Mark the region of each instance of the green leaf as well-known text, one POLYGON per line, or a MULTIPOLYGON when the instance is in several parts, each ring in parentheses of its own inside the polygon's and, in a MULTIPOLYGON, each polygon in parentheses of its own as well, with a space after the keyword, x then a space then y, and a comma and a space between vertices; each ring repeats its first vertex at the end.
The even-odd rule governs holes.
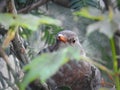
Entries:
POLYGON ((71 0, 70 4, 71 8, 76 9, 80 9, 84 7, 91 6, 91 7, 100 8, 100 6, 97 0, 71 0))
POLYGON ((56 72, 62 64, 63 64, 68 60, 65 60, 63 56, 62 56, 58 53, 45 53, 47 54, 42 54, 42 55, 36 58, 28 65, 24 68, 24 69, 28 71, 28 73, 25 78, 22 84, 22 87, 25 87, 27 84, 35 79, 40 77, 41 81, 44 81, 56 72))
POLYGON ((27 73, 24 80, 23 79, 22 85, 21 87, 25 88, 28 84, 29 83, 35 79, 37 78, 41 78, 39 79, 43 82, 45 81, 54 74, 56 73, 61 66, 67 62, 69 61, 67 60, 73 59, 73 58, 78 60, 79 58, 80 60, 80 50, 71 48, 72 47, 67 47, 69 48, 66 48, 62 50, 61 50, 58 52, 49 53, 45 53, 40 56, 36 57, 32 62, 31 60, 31 63, 24 67, 24 69, 27 73), (72 53, 75 52, 74 54, 72 53))
POLYGON ((100 10, 93 8, 84 8, 79 11, 81 12, 75 12, 74 14, 79 16, 79 15, 87 18, 95 20, 100 20, 98 22, 91 24, 87 27, 87 35, 89 35, 93 32, 98 30, 99 32, 104 34, 109 38, 113 37, 114 33, 118 30, 120 29, 119 24, 120 26, 120 12, 116 13, 112 13, 114 12, 110 9, 109 13, 104 13, 102 14, 100 10))
POLYGON ((0 23, 6 27, 4 28, 8 29, 10 26, 15 25, 16 25, 29 28, 31 30, 37 30, 38 26, 41 24, 50 24, 61 25, 61 22, 58 20, 43 16, 39 17, 29 14, 24 14, 26 15, 22 14, 17 15, 9 14, 0 14, 0 23))
POLYGON ((72 14, 79 16, 83 16, 83 17, 95 20, 103 20, 104 18, 104 17, 101 12, 101 11, 95 8, 82 8, 81 10, 74 13, 72 14))
POLYGON ((87 27, 87 35, 88 35, 97 30, 101 33, 105 34, 108 38, 114 37, 113 36, 116 31, 118 27, 118 26, 115 22, 108 20, 102 20, 104 21, 100 21, 90 25, 87 27))
POLYGON ((81 8, 85 6, 84 4, 81 4, 83 2, 81 1, 78 3, 78 2, 75 3, 74 1, 73 3, 70 3, 73 4, 71 5, 71 8, 78 8, 78 7, 81 8), (81 5, 80 4, 81 4, 81 5))

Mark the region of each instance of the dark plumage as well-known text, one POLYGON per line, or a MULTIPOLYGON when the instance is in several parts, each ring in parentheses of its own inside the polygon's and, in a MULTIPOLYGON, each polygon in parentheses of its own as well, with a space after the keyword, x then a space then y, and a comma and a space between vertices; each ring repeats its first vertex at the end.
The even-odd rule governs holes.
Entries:
POLYGON ((100 77, 100 72, 96 67, 85 61, 78 61, 72 60, 70 61, 66 64, 61 67, 58 72, 49 79, 47 81, 48 85, 53 89, 51 90, 60 90, 59 87, 67 86, 71 88, 73 90, 98 90, 100 86, 101 76, 100 77))

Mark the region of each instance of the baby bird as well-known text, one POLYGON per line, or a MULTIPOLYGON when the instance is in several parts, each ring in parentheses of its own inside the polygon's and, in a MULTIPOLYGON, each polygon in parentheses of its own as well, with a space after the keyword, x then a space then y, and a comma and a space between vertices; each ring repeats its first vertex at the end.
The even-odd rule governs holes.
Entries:
MULTIPOLYGON (((70 61, 66 63, 66 64, 61 67, 60 67, 59 71, 57 71, 55 75, 54 74, 51 78, 50 77, 47 81, 48 86, 53 90, 63 90, 62 88, 67 86, 67 87, 72 89, 70 90, 98 90, 100 87, 101 78, 101 74, 97 67, 96 67, 90 63, 86 61, 80 60, 81 61, 74 60, 70 60, 70 61)), ((85 55, 86 55, 84 50, 81 45, 79 41, 79 39, 76 33, 72 31, 68 30, 64 30, 64 31, 59 32, 56 37, 56 43, 54 45, 50 46, 47 48, 46 48, 39 52, 39 54, 47 52, 52 52, 60 49, 66 47, 70 46, 74 47, 78 47, 81 51, 82 54, 85 55)))

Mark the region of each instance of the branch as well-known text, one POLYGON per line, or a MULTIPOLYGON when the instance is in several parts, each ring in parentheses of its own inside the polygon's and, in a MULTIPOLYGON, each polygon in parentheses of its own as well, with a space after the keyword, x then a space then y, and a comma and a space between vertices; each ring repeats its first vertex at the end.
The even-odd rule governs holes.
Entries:
POLYGON ((17 14, 17 12, 15 6, 14 0, 7 0, 7 12, 15 14, 17 14))
POLYGON ((51 0, 38 0, 38 1, 32 4, 33 5, 26 6, 26 7, 19 10, 18 9, 18 13, 26 13, 42 5, 47 3, 47 2, 51 0))

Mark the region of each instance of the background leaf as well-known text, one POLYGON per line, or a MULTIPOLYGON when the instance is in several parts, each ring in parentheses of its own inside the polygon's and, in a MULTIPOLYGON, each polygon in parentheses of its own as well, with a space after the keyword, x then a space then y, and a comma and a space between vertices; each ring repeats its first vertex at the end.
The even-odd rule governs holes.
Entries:
POLYGON ((70 2, 71 8, 76 9, 77 9, 77 10, 82 8, 85 7, 91 6, 92 7, 100 8, 100 6, 97 0, 71 0, 71 4, 70 2))
POLYGON ((67 60, 74 59, 72 58, 79 60, 80 58, 80 52, 78 51, 81 51, 76 48, 76 49, 71 48, 73 47, 69 47, 67 48, 66 48, 62 50, 61 50, 58 52, 49 53, 45 53, 40 56, 36 57, 32 62, 24 67, 24 70, 27 71, 27 76, 26 74, 24 81, 23 79, 22 87, 25 88, 28 83, 36 79, 37 78, 41 78, 39 79, 43 82, 45 81, 54 74, 55 74, 56 70, 57 72, 60 67, 61 66, 67 62, 69 61, 67 60), (75 52, 74 54, 72 53, 75 52))
POLYGON ((88 8, 83 8, 79 11, 74 12, 74 15, 80 16, 84 16, 83 17, 95 20, 103 20, 104 16, 103 16, 101 11, 100 10, 95 8, 90 7, 88 8))
POLYGON ((16 25, 28 28, 31 30, 37 30, 39 25, 42 24, 50 24, 61 25, 61 22, 58 20, 43 16, 39 17, 29 14, 23 15, 22 14, 20 15, 4 14, 0 14, 0 23, 8 29, 10 25, 11 26, 12 25, 16 25))

